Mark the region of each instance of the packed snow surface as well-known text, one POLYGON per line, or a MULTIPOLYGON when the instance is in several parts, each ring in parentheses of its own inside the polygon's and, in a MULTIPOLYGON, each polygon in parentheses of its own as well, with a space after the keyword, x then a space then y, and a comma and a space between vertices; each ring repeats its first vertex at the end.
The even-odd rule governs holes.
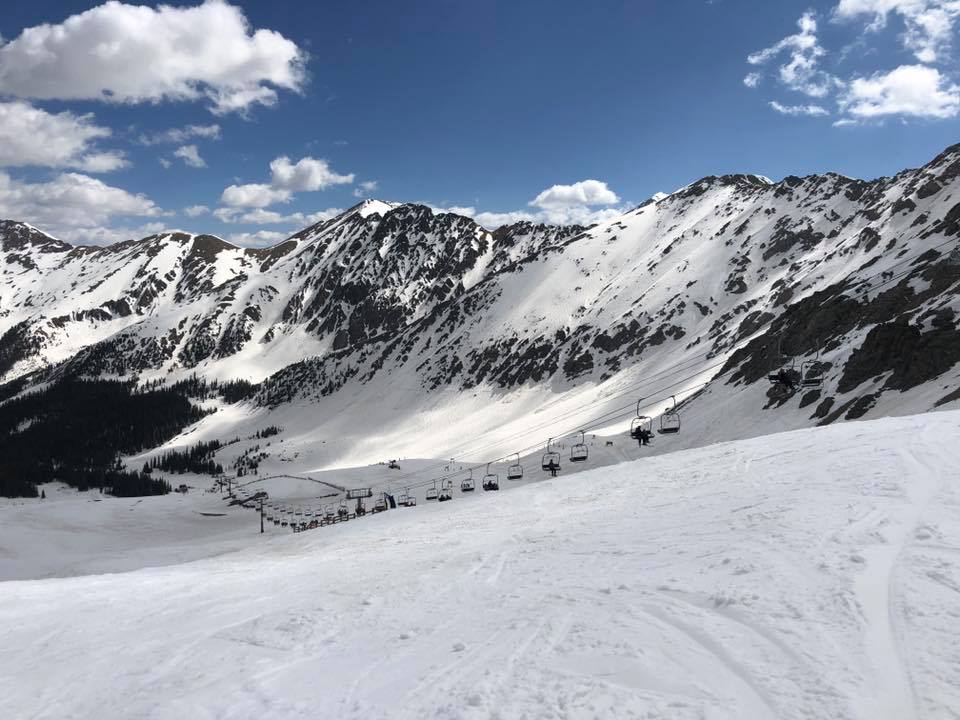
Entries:
MULTIPOLYGON (((10 718, 711 718, 931 719, 960 717, 960 470, 960 412, 948 412, 799 431, 657 456, 415 509, 403 509, 296 535, 253 535, 245 548, 195 561, 114 574, 3 582, 0 589, 0 708, 10 718)), ((7 528, 34 516, 17 505, 0 508, 7 528)))

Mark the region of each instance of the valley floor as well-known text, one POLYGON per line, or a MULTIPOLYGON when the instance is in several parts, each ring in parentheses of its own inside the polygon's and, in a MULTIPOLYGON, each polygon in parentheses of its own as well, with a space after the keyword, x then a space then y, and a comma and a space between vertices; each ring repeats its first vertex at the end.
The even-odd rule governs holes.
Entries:
POLYGON ((960 477, 960 413, 948 412, 799 431, 665 455, 533 483, 499 494, 393 512, 296 535, 275 535, 236 546, 232 535, 195 540, 222 554, 194 561, 121 573, 0 583, 0 702, 3 717, 30 718, 675 718, 856 718, 866 720, 960 717, 960 477))

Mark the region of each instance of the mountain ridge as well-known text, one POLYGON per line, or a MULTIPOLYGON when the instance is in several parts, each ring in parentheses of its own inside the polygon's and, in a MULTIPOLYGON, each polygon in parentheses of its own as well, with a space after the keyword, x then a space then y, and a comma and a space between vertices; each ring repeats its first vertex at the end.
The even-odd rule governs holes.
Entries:
MULTIPOLYGON (((596 225, 559 227, 522 222, 488 231, 470 218, 417 205, 365 201, 270 248, 239 248, 213 236, 155 236, 105 249, 68 249, 32 230, 0 225, 6 263, 0 269, 0 377, 30 384, 51 376, 118 377, 171 382, 195 375, 213 381, 245 380, 258 385, 242 413, 298 429, 306 446, 333 421, 315 421, 308 434, 301 412, 357 418, 355 409, 388 403, 390 410, 368 422, 366 432, 335 427, 352 438, 329 463, 369 460, 368 433, 380 434, 384 450, 399 453, 409 444, 395 424, 424 428, 430 416, 469 397, 470 416, 452 418, 435 439, 513 432, 522 427, 537 404, 587 407, 642 379, 687 366, 695 377, 677 389, 704 418, 726 404, 744 418, 739 432, 754 432, 765 424, 762 412, 777 412, 793 426, 896 412, 922 412, 948 403, 957 368, 957 268, 949 249, 960 235, 960 204, 955 196, 960 169, 960 145, 953 145, 924 166, 867 182, 831 173, 771 181, 756 175, 711 175, 596 225), (827 368, 822 387, 786 397, 771 397, 766 375, 783 365, 817 359, 827 368), (886 341, 900 349, 883 353, 886 341)), ((720 424, 675 442, 732 440, 720 424)), ((207 438, 214 420, 203 420, 197 433, 207 438)))

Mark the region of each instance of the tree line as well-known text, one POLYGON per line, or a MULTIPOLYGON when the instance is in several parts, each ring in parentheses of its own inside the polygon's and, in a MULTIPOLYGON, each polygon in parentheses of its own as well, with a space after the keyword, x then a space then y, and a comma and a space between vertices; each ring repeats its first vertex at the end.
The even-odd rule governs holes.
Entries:
POLYGON ((91 380, 69 377, 0 404, 0 495, 15 497, 37 497, 37 484, 57 480, 81 490, 96 488, 120 496, 162 494, 170 491, 170 483, 140 471, 127 471, 120 464, 119 456, 134 454, 167 442, 187 426, 199 420, 208 413, 190 401, 185 387, 136 388, 132 381, 91 380))

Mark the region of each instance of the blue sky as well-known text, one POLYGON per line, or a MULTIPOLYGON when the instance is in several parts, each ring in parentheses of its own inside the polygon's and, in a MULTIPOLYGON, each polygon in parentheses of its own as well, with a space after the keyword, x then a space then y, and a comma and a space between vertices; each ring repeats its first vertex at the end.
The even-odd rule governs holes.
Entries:
POLYGON ((270 244, 309 223, 370 196, 458 209, 489 226, 515 219, 589 222, 709 174, 752 172, 772 177, 828 171, 869 178, 923 163, 957 140, 960 94, 956 47, 960 8, 958 0, 852 0, 749 2, 743 0, 455 2, 259 2, 132 6, 10 0, 0 22, 0 216, 25 220, 72 242, 110 242, 171 227, 216 234, 244 244, 270 244))

